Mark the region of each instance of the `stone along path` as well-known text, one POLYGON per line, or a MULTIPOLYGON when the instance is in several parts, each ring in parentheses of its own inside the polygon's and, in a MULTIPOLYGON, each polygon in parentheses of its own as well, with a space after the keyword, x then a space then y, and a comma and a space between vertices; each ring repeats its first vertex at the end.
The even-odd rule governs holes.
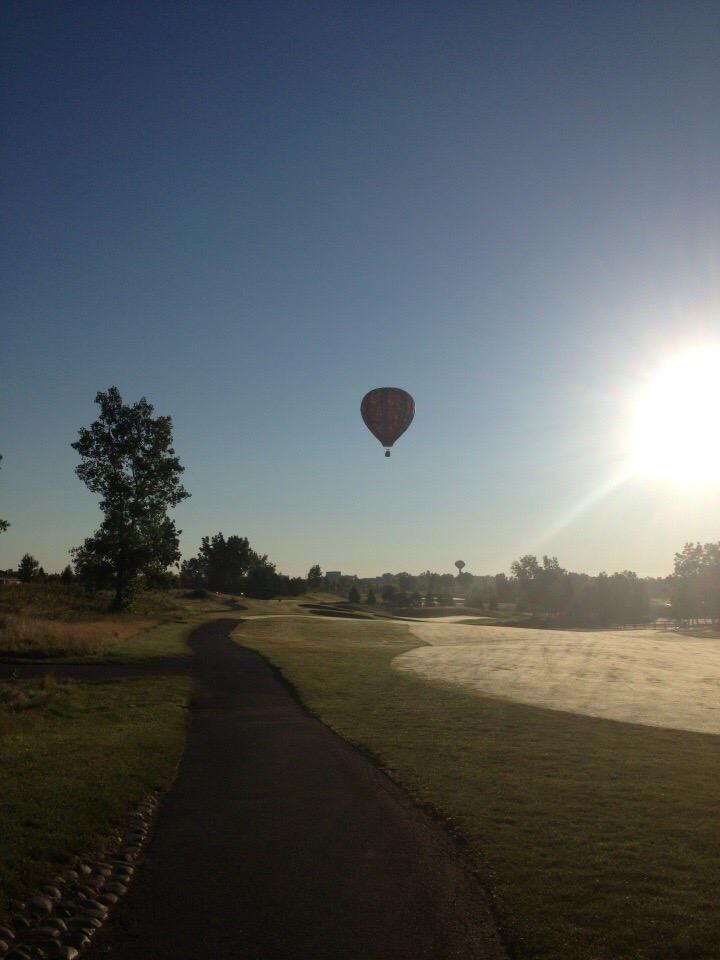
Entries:
POLYGON ((504 956, 483 894, 452 840, 373 764, 305 712, 267 663, 256 653, 237 646, 228 638, 237 621, 220 621, 200 627, 192 637, 198 693, 191 709, 188 744, 176 782, 163 802, 145 858, 128 893, 94 943, 88 956, 135 960, 404 960, 497 960, 504 956))

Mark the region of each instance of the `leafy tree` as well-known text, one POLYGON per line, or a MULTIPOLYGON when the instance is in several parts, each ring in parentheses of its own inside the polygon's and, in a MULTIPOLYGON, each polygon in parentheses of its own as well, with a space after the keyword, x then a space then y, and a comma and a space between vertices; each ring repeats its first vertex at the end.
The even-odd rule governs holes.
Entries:
POLYGON ((189 588, 204 588, 206 584, 203 567, 198 557, 194 557, 182 561, 180 569, 180 582, 181 586, 189 588))
POLYGON ((398 589, 402 592, 408 594, 412 592, 415 588, 416 582, 416 578, 404 571, 397 574, 396 581, 398 589))
POLYGON ((675 618, 685 620, 720 619, 720 543, 686 543, 682 551, 675 555, 674 572, 669 579, 671 603, 675 618))
POLYGON ((310 568, 307 577, 307 583, 309 591, 316 591, 322 588, 323 582, 323 576, 320 565, 316 564, 310 568))
POLYGON ((357 587, 353 586, 350 590, 348 595, 348 599, 350 603, 360 603, 360 595, 357 587))
POLYGON ((63 570, 60 576, 60 581, 65 584, 69 584, 74 583, 75 577, 72 567, 68 564, 63 570))
POLYGON ((298 596, 306 592, 306 581, 301 577, 289 577, 285 578, 282 578, 286 580, 286 587, 284 591, 288 596, 298 596))
POLYGON ((245 578, 257 556, 250 546, 248 538, 237 535, 231 535, 227 539, 219 532, 211 538, 203 536, 197 560, 203 581, 203 585, 214 591, 230 593, 239 593, 245 590, 245 578))
POLYGON ((489 600, 488 605, 488 609, 493 612, 498 610, 498 600, 496 596, 492 596, 489 600))
POLYGON ((500 573, 495 575, 494 579, 495 583, 495 591, 498 601, 503 602, 511 602, 515 599, 514 586, 513 581, 509 579, 505 573, 500 573))
POLYGON ((276 572, 274 564, 268 561, 266 556, 261 557, 255 554, 248 572, 245 583, 246 588, 245 592, 251 597, 262 598, 266 599, 276 595, 279 591, 279 577, 276 572))
POLYGON ((543 610, 553 613, 559 613, 566 605, 569 582, 566 571, 561 568, 556 557, 543 556, 542 566, 534 555, 525 555, 512 564, 512 572, 518 584, 519 602, 533 613, 543 610))
POLYGON ((456 578, 456 582, 457 588, 462 596, 466 596, 468 592, 472 590, 473 586, 474 578, 473 574, 466 572, 459 572, 456 578))
POLYGON ((373 606, 376 604, 376 595, 373 589, 369 588, 367 593, 366 604, 373 606))
POLYGON ((396 596, 396 588, 391 584, 387 584, 382 587, 381 595, 384 602, 388 605, 392 604, 396 596))
POLYGON ((107 560, 99 557, 91 551, 84 551, 81 547, 72 551, 76 576, 88 594, 93 595, 102 590, 110 590, 114 584, 114 571, 111 563, 107 560))
POLYGON ((18 567, 18 576, 21 581, 25 582, 29 582, 37 577, 40 569, 38 561, 31 555, 27 552, 22 558, 18 567))
POLYGON ((77 569, 110 572, 115 593, 114 606, 119 609, 128 606, 142 574, 159 569, 165 569, 179 560, 179 532, 166 513, 190 495, 179 482, 183 468, 172 446, 172 422, 169 416, 153 417, 153 406, 144 398, 132 405, 125 405, 117 388, 113 386, 106 392, 99 392, 96 397, 101 413, 89 429, 80 428, 78 441, 71 445, 83 459, 75 471, 93 493, 99 494, 104 519, 96 533, 72 551, 77 569))
POLYGON ((409 603, 411 607, 416 607, 420 606, 422 599, 421 594, 416 590, 410 594, 409 599, 409 603))
MULTIPOLYGON (((0 533, 5 532, 8 528, 10 526, 9 522, 4 520, 0 519, 0 533)), ((0 462, 2 459, 2 455, 0 455, 0 462)))
POLYGON ((477 588, 474 588, 466 599, 467 606, 478 609, 484 609, 484 598, 481 590, 477 588))

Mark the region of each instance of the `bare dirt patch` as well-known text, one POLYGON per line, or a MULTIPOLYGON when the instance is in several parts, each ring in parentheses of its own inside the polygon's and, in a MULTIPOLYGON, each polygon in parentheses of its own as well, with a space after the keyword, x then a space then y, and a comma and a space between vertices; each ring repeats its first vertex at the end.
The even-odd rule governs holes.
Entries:
POLYGON ((620 721, 716 734, 720 733, 720 639, 699 638, 654 631, 546 631, 521 628, 470 626, 451 624, 408 624, 409 631, 428 645, 398 656, 393 662, 395 669, 432 679, 458 684, 487 694, 537 706, 620 721))

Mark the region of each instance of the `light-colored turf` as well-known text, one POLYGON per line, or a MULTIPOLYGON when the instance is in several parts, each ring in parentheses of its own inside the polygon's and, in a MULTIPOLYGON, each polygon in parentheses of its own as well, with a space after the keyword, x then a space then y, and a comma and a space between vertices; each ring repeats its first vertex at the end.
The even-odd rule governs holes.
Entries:
POLYGON ((409 624, 409 630, 428 645, 404 654, 394 661, 394 668, 428 678, 459 684, 493 696, 506 697, 519 702, 615 720, 716 734, 720 732, 720 640, 652 631, 548 631, 520 628, 423 624, 409 624))
POLYGON ((517 960, 716 960, 720 955, 720 909, 716 892, 720 887, 720 738, 708 735, 612 721, 531 706, 484 695, 465 686, 434 681, 392 668, 392 661, 419 643, 406 623, 264 618, 244 623, 235 634, 237 641, 256 648, 280 668, 312 710, 346 738, 370 750, 411 793, 441 811, 463 835, 496 908, 502 930, 517 960))

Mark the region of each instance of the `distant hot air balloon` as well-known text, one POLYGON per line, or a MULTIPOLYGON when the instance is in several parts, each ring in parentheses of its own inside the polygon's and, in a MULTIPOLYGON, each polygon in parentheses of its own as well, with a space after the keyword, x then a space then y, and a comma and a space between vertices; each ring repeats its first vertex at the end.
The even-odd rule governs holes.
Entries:
POLYGON ((465 562, 461 560, 457 560, 454 565, 455 565, 458 570, 458 576, 459 576, 465 566, 465 562))
POLYGON ((391 387, 375 388, 365 395, 361 404, 361 415, 367 427, 386 449, 385 456, 390 457, 390 448, 394 443, 409 427, 414 417, 415 405, 412 396, 402 389, 391 387))

